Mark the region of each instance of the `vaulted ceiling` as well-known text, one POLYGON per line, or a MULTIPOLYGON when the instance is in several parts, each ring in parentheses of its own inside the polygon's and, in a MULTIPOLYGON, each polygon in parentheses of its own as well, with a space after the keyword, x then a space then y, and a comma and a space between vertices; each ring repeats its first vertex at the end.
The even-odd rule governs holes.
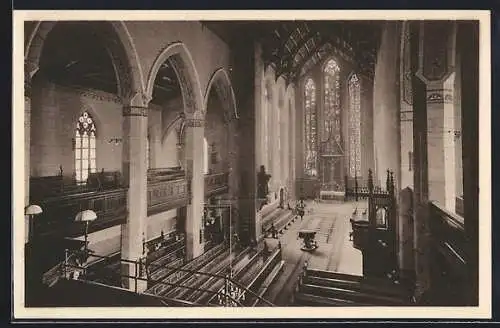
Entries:
POLYGON ((205 25, 211 29, 229 43, 245 34, 261 42, 263 49, 263 58, 265 65, 271 65, 275 68, 276 78, 283 76, 288 83, 294 82, 330 55, 335 55, 351 63, 358 72, 373 77, 377 51, 380 43, 381 28, 383 21, 272 21, 246 22, 229 22, 205 22, 205 25))
MULTIPOLYGON (((351 63, 356 70, 369 76, 373 76, 376 55, 380 40, 382 21, 218 21, 216 22, 202 22, 232 46, 235 39, 248 41, 257 40, 263 45, 262 58, 265 64, 274 66, 277 78, 281 76, 289 83, 294 82, 324 60, 327 56, 335 55, 351 63)), ((100 36, 101 32, 91 24, 83 22, 61 22, 51 31, 46 40, 42 57, 41 68, 49 79, 59 83, 98 89, 117 94, 117 83, 116 74, 105 43, 100 36)), ((180 88, 178 79, 174 71, 166 62, 160 69, 156 78, 152 102, 159 104, 180 96, 180 88)))
MULTIPOLYGON (((57 84, 95 89, 115 94, 118 94, 118 82, 113 63, 105 42, 111 42, 102 38, 102 25, 75 21, 77 22, 61 22, 55 25, 45 41, 41 58, 40 69, 45 78, 57 84)), ((181 93, 180 85, 175 71, 166 61, 161 66, 154 82, 153 97, 152 102, 160 105, 169 100, 179 97, 181 93)))

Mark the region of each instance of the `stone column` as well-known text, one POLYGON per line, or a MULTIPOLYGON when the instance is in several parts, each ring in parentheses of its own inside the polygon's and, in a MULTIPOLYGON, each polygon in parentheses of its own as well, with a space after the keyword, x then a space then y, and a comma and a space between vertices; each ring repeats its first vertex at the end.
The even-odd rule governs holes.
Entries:
POLYGON ((279 175, 278 171, 279 167, 278 134, 279 125, 277 121, 278 117, 278 108, 277 104, 278 100, 276 89, 273 84, 273 95, 271 101, 268 105, 269 123, 268 134, 269 132, 269 140, 270 142, 268 146, 269 148, 270 164, 269 173, 272 175, 270 183, 271 187, 270 192, 274 201, 274 194, 277 190, 279 183, 279 175))
POLYGON ((382 39, 375 69, 374 84, 373 90, 374 94, 373 100, 374 110, 373 122, 374 126, 374 152, 377 165, 374 176, 375 185, 385 186, 386 176, 386 170, 390 170, 395 172, 395 180, 396 186, 399 185, 400 178, 399 169, 400 152, 399 133, 399 111, 400 107, 399 92, 397 85, 399 78, 399 67, 398 62, 399 56, 400 34, 400 30, 399 22, 386 22, 382 35, 382 39))
POLYGON ((288 156, 287 160, 288 172, 288 199, 295 198, 294 193, 295 188, 294 187, 295 182, 293 174, 294 160, 294 123, 293 116, 295 111, 292 107, 292 102, 288 99, 288 120, 286 128, 288 136, 287 135, 288 152, 287 156, 288 156))
POLYGON ((401 178, 400 185, 401 189, 408 187, 413 188, 413 174, 414 170, 413 165, 413 109, 411 60, 410 37, 410 33, 409 22, 403 22, 401 37, 400 68, 400 91, 401 99, 400 122, 401 148, 400 147, 401 157, 401 178))
POLYGON ((429 199, 440 203, 449 210, 455 211, 456 184, 455 169, 456 162, 455 153, 455 127, 454 84, 455 76, 454 72, 455 60, 455 24, 451 22, 426 22, 420 24, 420 60, 417 75, 426 87, 427 127, 427 136, 429 199))
POLYGON ((240 193, 239 186, 239 175, 240 175, 238 163, 238 157, 239 153, 238 149, 239 143, 239 134, 237 130, 237 122, 234 118, 229 120, 228 125, 228 172, 229 176, 228 177, 229 197, 231 200, 232 207, 234 208, 233 213, 232 219, 234 224, 232 228, 233 231, 240 231, 239 220, 235 214, 239 212, 239 205, 237 200, 240 193))
MULTIPOLYGON (((123 176, 128 189, 127 203, 128 213, 126 224, 122 225, 121 252, 122 259, 132 261, 138 261, 146 254, 143 254, 143 241, 146 231, 147 207, 147 162, 146 157, 147 129, 148 99, 138 92, 129 103, 123 107, 123 176)), ((147 286, 146 281, 136 281, 132 278, 123 278, 122 282, 125 288, 140 292, 145 290, 147 286)), ((122 274, 132 276, 138 275, 138 266, 132 263, 128 263, 122 262, 122 274)))
POLYGON ((204 198, 203 154, 204 120, 196 116, 186 117, 185 146, 185 167, 188 179, 190 179, 191 203, 187 206, 186 229, 186 255, 188 261, 202 254, 203 252, 202 227, 202 221, 204 198))
MULTIPOLYGON (((25 207, 30 205, 30 179, 31 141, 31 110, 32 82, 32 78, 38 69, 38 67, 25 62, 24 87, 24 189, 24 201, 25 207)), ((29 239, 29 218, 25 216, 25 243, 27 243, 29 239)))
MULTIPOLYGON (((479 22, 459 22, 458 31, 457 48, 461 55, 461 73, 460 77, 462 87, 461 94, 461 105, 463 112, 461 119, 462 133, 461 138, 463 153, 463 181, 464 217, 465 233, 467 240, 467 260, 469 271, 469 286, 468 304, 477 306, 479 287, 478 283, 479 265, 479 153, 479 75, 480 70, 484 69, 479 63, 479 22)), ((487 219, 487 216, 482 218, 487 219)))
POLYGON ((417 300, 431 287, 430 259, 429 200, 437 200, 450 207, 450 193, 453 189, 453 199, 455 187, 452 181, 455 175, 454 159, 448 158, 454 150, 454 146, 448 135, 454 121, 453 94, 454 22, 415 22, 410 27, 414 36, 410 39, 411 52, 419 55, 412 58, 412 70, 415 74, 412 80, 413 98, 413 109, 414 189, 414 243, 416 278, 416 287, 415 296, 417 300), (449 191, 447 186, 453 186, 449 191))

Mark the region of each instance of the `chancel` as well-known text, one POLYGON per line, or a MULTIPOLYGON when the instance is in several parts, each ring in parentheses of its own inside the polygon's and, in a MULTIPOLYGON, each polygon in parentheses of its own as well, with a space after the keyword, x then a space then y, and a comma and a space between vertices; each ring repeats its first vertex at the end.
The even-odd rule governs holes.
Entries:
POLYGON ((25 21, 24 91, 25 147, 25 305, 31 307, 153 306, 158 307, 222 306, 227 307, 319 306, 465 306, 478 305, 478 205, 479 21, 335 21, 25 21))

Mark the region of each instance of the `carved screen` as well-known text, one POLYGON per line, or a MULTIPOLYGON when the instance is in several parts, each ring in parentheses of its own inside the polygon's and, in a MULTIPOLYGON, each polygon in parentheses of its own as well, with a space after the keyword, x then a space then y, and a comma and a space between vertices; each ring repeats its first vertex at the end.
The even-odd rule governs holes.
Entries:
POLYGON ((335 143, 340 144, 341 138, 341 120, 340 97, 340 75, 339 77, 340 68, 335 60, 331 59, 327 63, 324 69, 324 97, 323 128, 322 135, 323 133, 323 140, 329 140, 326 146, 325 153, 333 153, 335 148, 335 143))
POLYGON ((305 141, 306 145, 305 164, 305 174, 309 176, 317 176, 317 128, 316 98, 316 87, 314 81, 310 78, 306 81, 304 93, 305 97, 305 141))
POLYGON ((361 172, 361 131, 360 126, 361 122, 360 117, 360 85, 359 80, 356 74, 353 74, 349 80, 349 121, 350 125, 349 132, 349 171, 351 177, 360 176, 361 172))
POLYGON ((75 171, 76 181, 78 184, 82 184, 86 183, 89 173, 96 173, 96 129, 93 118, 86 110, 80 116, 76 125, 75 136, 75 171))

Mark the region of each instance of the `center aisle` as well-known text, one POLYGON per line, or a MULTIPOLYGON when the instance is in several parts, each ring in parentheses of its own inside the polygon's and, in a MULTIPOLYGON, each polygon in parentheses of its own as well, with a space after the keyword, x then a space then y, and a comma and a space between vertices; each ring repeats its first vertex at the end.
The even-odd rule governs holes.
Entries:
MULTIPOLYGON (((285 264, 283 272, 263 297, 267 299, 278 306, 288 306, 299 275, 302 271, 306 260, 310 268, 332 271, 341 271, 348 273, 361 275, 362 267, 361 252, 353 248, 348 236, 351 230, 349 218, 355 207, 364 208, 366 204, 353 202, 345 203, 341 202, 331 203, 316 203, 308 202, 305 215, 302 221, 298 217, 279 238, 282 248, 282 254, 285 264), (300 250, 302 242, 298 237, 298 231, 303 229, 316 231, 316 239, 320 248, 311 253, 300 250)), ((268 245, 274 248, 278 241, 269 237, 266 241, 268 245)))

